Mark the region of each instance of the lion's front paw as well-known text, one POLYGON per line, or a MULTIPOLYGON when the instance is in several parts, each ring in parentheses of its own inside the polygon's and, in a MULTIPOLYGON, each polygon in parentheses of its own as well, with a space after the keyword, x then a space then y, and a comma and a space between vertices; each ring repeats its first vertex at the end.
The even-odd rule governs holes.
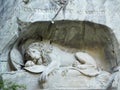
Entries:
POLYGON ((25 67, 29 67, 35 65, 33 61, 27 61, 25 65, 25 67))
POLYGON ((45 70, 40 76, 40 81, 46 81, 48 77, 48 75, 45 70))

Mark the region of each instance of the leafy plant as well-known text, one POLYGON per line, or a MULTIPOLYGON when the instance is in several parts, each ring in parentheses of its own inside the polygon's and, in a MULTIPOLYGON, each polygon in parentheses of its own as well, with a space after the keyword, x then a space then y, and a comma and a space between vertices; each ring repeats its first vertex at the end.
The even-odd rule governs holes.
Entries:
POLYGON ((26 88, 26 86, 24 85, 19 85, 10 81, 11 80, 6 80, 4 81, 0 80, 0 90, 19 90, 17 89, 25 90, 26 88))

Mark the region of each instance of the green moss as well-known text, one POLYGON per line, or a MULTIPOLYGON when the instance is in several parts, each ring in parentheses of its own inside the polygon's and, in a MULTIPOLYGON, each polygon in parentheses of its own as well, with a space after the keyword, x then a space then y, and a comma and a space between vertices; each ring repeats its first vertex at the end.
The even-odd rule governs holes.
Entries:
POLYGON ((10 81, 11 80, 6 80, 4 81, 0 80, 0 90, 18 90, 18 89, 22 90, 26 90, 26 86, 24 85, 19 85, 10 81))

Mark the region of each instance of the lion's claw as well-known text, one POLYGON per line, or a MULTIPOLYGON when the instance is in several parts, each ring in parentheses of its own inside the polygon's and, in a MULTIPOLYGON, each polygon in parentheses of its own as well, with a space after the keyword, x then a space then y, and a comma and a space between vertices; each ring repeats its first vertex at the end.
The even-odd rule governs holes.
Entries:
POLYGON ((45 73, 47 72, 43 72, 40 76, 40 81, 46 81, 47 79, 48 74, 45 73))

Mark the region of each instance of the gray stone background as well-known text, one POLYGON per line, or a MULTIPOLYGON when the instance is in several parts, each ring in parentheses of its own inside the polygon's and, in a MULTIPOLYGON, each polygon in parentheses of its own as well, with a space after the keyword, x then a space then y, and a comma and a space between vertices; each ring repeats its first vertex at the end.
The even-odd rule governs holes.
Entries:
MULTIPOLYGON (((50 3, 50 0, 29 0, 29 2, 28 4, 24 4, 22 0, 0 0, 0 68, 0 72, 4 72, 8 71, 8 62, 7 64, 8 57, 5 56, 9 54, 5 51, 10 51, 7 49, 11 49, 8 47, 15 41, 18 36, 18 28, 17 19, 18 17, 21 21, 28 22, 46 21, 50 21, 54 16, 59 8, 59 6, 58 5, 54 6, 50 3)), ((119 26, 120 20, 120 1, 118 0, 69 0, 69 2, 66 8, 65 12, 61 11, 56 18, 56 20, 71 20, 84 21, 88 21, 96 23, 105 25, 113 30, 113 32, 115 35, 120 45, 120 24, 119 26)))
MULTIPOLYGON (((2 53, 6 51, 4 50, 8 50, 9 47, 8 47, 11 43, 11 42, 15 40, 15 39, 18 35, 18 31, 17 19, 15 18, 18 18, 23 21, 26 22, 46 21, 48 21, 52 19, 60 7, 57 5, 55 6, 50 3, 50 0, 29 0, 29 2, 28 4, 24 4, 22 0, 0 0, 0 50, 1 58, 3 59, 0 59, 3 67, 4 67, 4 64, 2 63, 6 63, 6 55, 5 55, 2 53)), ((120 1, 118 0, 112 1, 114 0, 96 0, 98 1, 92 0, 69 0, 69 2, 66 8, 65 12, 61 11, 56 18, 56 20, 68 20, 87 21, 94 22, 96 23, 105 25, 111 28, 117 39, 120 44, 120 24, 119 26, 120 18, 120 1)), ((5 69, 6 68, 2 68, 0 69, 5 69)), ((3 71, 5 70, 1 70, 3 71)))

